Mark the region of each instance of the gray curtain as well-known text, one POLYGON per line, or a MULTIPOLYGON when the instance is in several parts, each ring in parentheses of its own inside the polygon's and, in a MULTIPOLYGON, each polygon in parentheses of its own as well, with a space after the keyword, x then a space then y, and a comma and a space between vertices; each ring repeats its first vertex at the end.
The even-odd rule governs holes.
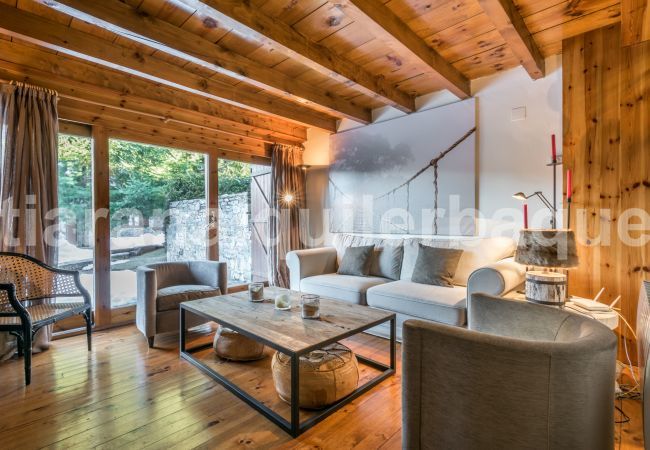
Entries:
MULTIPOLYGON (((30 255, 50 265, 55 265, 57 261, 56 246, 53 233, 58 225, 57 209, 57 149, 58 135, 57 92, 20 83, 13 83, 0 85, 0 247, 0 251, 10 251, 30 255)), ((35 351, 48 346, 50 327, 35 340, 35 351)))
POLYGON ((271 285, 289 288, 289 275, 286 263, 286 252, 303 248, 303 239, 301 239, 301 230, 300 213, 305 207, 305 175, 302 165, 302 148, 288 145, 274 144, 272 148, 271 187, 270 204, 271 210, 269 224, 270 249, 269 254, 269 281, 271 285))

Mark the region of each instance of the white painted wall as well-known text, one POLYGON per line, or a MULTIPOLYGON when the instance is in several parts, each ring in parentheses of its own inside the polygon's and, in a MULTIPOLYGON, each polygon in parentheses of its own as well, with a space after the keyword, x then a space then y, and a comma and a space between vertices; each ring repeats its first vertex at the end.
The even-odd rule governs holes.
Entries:
MULTIPOLYGON (((492 76, 474 80, 472 84, 472 92, 478 99, 479 121, 479 211, 490 218, 485 224, 484 230, 489 230, 506 222, 514 222, 514 229, 522 226, 522 217, 500 219, 494 216, 500 208, 512 208, 520 212, 523 204, 510 196, 519 190, 528 194, 540 190, 547 198, 552 199, 552 169, 546 166, 551 160, 551 133, 556 135, 558 153, 562 152, 562 84, 561 55, 546 59, 547 76, 539 80, 532 80, 521 66, 492 76), (525 120, 513 120, 513 111, 517 108, 525 108, 525 120)), ((537 198, 529 200, 529 227, 548 226, 550 214, 537 198)), ((558 166, 558 204, 561 208, 562 169, 558 166)))
MULTIPOLYGON (((484 219, 479 220, 479 233, 486 234, 514 235, 523 226, 522 203, 512 198, 513 193, 520 191, 528 194, 540 190, 552 201, 552 170, 545 165, 550 162, 551 134, 556 134, 558 153, 562 152, 562 89, 561 56, 554 56, 546 59, 547 76, 539 80, 532 80, 521 66, 497 74, 472 81, 472 92, 478 100, 479 153, 478 170, 478 208, 484 219)), ((308 178, 307 199, 310 210, 312 236, 325 235, 314 243, 329 242, 327 219, 320 214, 327 205, 327 177, 325 168, 329 163, 329 141, 327 133, 309 129, 304 156, 305 164, 312 165, 308 178)), ((454 102, 458 100, 447 91, 443 91, 416 98, 416 105, 420 111, 454 102)), ((529 227, 549 226, 550 214, 537 198, 529 200, 529 227)), ((379 122, 403 115, 400 111, 386 106, 373 111, 373 122, 379 122)), ((562 170, 558 167, 558 205, 562 205, 562 170)), ((342 120, 338 130, 354 128, 362 125, 349 120, 342 120)))

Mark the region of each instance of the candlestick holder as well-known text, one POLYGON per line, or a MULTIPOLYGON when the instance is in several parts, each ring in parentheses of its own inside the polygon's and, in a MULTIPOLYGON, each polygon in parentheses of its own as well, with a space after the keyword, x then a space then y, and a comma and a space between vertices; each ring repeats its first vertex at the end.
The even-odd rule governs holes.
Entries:
POLYGON ((551 227, 556 230, 557 226, 557 167, 563 164, 561 155, 555 157, 547 167, 552 167, 553 171, 553 185, 552 208, 553 214, 551 222, 551 227))

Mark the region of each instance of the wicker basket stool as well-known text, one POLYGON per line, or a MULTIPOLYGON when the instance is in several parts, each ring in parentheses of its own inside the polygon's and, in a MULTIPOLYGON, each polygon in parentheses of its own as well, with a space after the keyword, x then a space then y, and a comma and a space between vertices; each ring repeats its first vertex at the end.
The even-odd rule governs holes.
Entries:
POLYGON ((233 361, 249 361, 258 360, 264 357, 264 344, 260 343, 245 336, 231 329, 220 326, 215 335, 213 343, 213 347, 217 355, 221 358, 233 361))
MULTIPOLYGON (((300 357, 299 368, 299 407, 309 409, 320 409, 337 401, 353 392, 358 386, 359 374, 357 358, 349 348, 339 343, 336 343, 300 357)), ((291 357, 276 351, 272 361, 272 373, 276 390, 283 401, 290 403, 291 395, 291 357)))

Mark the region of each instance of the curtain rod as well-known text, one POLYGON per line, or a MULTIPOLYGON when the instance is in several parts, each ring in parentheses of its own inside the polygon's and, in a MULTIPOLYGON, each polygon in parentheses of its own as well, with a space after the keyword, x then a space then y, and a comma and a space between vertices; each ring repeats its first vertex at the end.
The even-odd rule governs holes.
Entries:
POLYGON ((4 82, 6 81, 0 82, 3 84, 16 87, 23 88, 23 87, 32 89, 52 95, 56 96, 58 99, 58 92, 52 89, 47 88, 19 81, 13 80, 8 81, 10 82, 4 82))

